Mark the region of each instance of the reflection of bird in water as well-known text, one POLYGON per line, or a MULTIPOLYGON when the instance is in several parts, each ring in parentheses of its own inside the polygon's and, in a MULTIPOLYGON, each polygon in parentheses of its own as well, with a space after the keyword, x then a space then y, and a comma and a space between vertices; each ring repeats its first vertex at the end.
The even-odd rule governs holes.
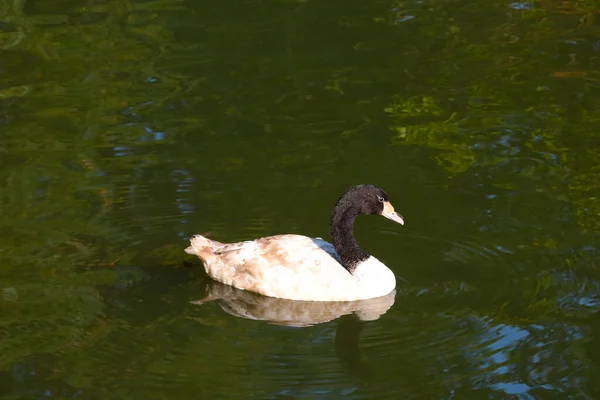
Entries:
POLYGON ((254 240, 228 244, 215 241, 200 235, 192 237, 186 252, 202 259, 207 273, 212 279, 231 286, 268 296, 293 300, 316 301, 354 301, 382 297, 393 291, 396 286, 395 274, 376 258, 363 251, 358 245, 352 234, 355 218, 361 214, 380 215, 400 224, 404 223, 402 217, 396 213, 384 191, 372 185, 358 185, 347 190, 338 200, 334 207, 330 222, 331 244, 321 239, 292 234, 277 235, 254 240))
POLYGON ((361 322, 355 315, 346 315, 341 318, 336 330, 335 341, 335 351, 341 363, 355 376, 364 378, 369 376, 368 370, 368 366, 364 363, 360 349, 359 342, 360 334, 364 326, 364 322, 361 322))
POLYGON ((373 379, 372 365, 363 359, 360 344, 360 335, 367 322, 376 320, 388 311, 394 303, 396 292, 395 290, 385 296, 373 299, 348 302, 320 302, 298 301, 268 297, 242 290, 210 280, 206 280, 206 292, 204 297, 191 303, 201 305, 211 301, 216 301, 223 310, 233 316, 241 318, 267 322, 276 325, 295 327, 306 327, 331 321, 340 317, 335 336, 335 353, 340 363, 352 377, 362 384, 369 382, 373 379))
POLYGON ((264 296, 209 280, 207 284, 207 292, 205 297, 191 303, 196 304, 202 304, 215 300, 225 312, 237 317, 248 319, 264 321, 277 325, 300 327, 309 326, 330 321, 345 315, 352 314, 360 321, 370 321, 375 320, 388 311, 394 302, 395 290, 385 296, 372 299, 345 302, 301 301, 290 300, 264 296))

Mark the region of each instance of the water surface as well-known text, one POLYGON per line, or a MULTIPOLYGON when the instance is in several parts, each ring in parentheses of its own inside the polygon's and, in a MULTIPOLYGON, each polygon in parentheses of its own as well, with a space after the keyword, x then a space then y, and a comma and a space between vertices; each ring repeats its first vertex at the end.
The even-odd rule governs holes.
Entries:
POLYGON ((501 1, 239 2, 12 0, 0 2, 0 399, 159 399, 432 398, 596 398, 600 396, 600 294, 598 234, 600 226, 600 84, 597 69, 599 24, 592 2, 508 2, 501 1), (343 190, 356 183, 372 183, 384 188, 407 223, 404 227, 376 217, 362 217, 354 229, 358 242, 394 270, 399 283, 393 306, 376 320, 364 321, 352 314, 301 329, 238 317, 225 312, 218 300, 201 305, 190 303, 205 296, 206 276, 183 252, 189 236, 199 232, 225 242, 281 233, 327 237, 330 208, 343 190))

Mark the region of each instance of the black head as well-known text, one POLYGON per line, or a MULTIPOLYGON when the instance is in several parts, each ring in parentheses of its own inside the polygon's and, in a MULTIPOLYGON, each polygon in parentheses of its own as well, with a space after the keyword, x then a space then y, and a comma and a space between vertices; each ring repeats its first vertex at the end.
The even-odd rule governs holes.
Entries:
POLYGON ((381 189, 373 185, 358 185, 350 188, 342 194, 335 206, 336 209, 341 208, 352 210, 357 214, 368 214, 381 215, 400 224, 404 224, 402 217, 394 211, 394 209, 390 203, 387 193, 381 189))
POLYGON ((389 201, 388 195, 381 189, 372 185, 359 185, 350 188, 340 196, 333 210, 330 223, 330 233, 333 245, 342 262, 342 264, 348 271, 352 273, 356 265, 370 257, 357 244, 352 234, 353 226, 355 218, 360 214, 370 214, 381 215, 389 219, 398 223, 403 224, 403 220, 401 216, 395 212, 389 201))

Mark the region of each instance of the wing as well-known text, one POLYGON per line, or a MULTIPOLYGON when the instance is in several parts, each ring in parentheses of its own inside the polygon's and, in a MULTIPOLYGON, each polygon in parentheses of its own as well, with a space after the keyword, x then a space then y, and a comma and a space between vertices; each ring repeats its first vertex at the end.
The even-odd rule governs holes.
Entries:
POLYGON ((213 279, 232 286, 273 297, 302 300, 344 300, 351 287, 356 284, 356 279, 342 266, 332 245, 320 239, 314 239, 299 235, 280 235, 223 246, 217 250, 219 262, 207 267, 207 272, 213 279))

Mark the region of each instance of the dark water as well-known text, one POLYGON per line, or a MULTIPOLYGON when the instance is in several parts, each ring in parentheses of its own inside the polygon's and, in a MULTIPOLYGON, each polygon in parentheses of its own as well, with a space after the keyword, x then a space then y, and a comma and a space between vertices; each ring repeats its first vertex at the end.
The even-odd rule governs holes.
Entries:
POLYGON ((496 0, 327 2, 58 0, 0 1, 0 399, 219 399, 374 398, 472 399, 491 398, 554 399, 600 397, 600 235, 600 23, 595 2, 555 1, 505 2, 496 0), (373 217, 360 218, 355 231, 359 243, 393 269, 400 281, 393 306, 378 319, 364 322, 352 314, 303 329, 277 325, 228 315, 226 303, 191 304, 204 296, 206 280, 201 269, 183 265, 188 236, 208 232, 215 240, 232 241, 288 232, 327 237, 330 208, 342 190, 355 183, 374 183, 384 188, 407 222, 404 227, 373 217))

